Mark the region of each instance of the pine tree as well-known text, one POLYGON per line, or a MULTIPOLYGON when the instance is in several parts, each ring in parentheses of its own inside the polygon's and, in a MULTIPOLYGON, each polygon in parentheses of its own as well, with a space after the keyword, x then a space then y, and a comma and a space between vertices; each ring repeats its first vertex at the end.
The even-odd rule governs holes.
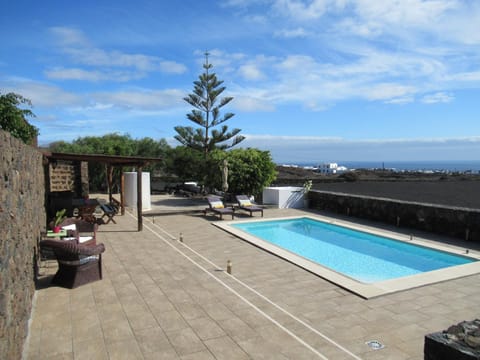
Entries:
POLYGON ((193 92, 183 99, 194 108, 186 117, 198 126, 196 128, 189 126, 185 127, 181 126, 177 126, 174 128, 177 133, 174 138, 187 147, 194 149, 203 153, 205 161, 207 159, 210 152, 215 149, 226 150, 236 145, 245 139, 242 135, 238 135, 241 130, 236 128, 230 131, 224 123, 235 115, 229 112, 221 116, 220 109, 231 101, 234 97, 228 97, 218 98, 225 89, 222 81, 217 79, 216 74, 208 71, 213 67, 208 61, 209 52, 205 52, 206 61, 203 65, 204 71, 194 83, 193 92), (231 139, 231 143, 225 143, 231 139), (216 128, 221 125, 219 129, 216 128))

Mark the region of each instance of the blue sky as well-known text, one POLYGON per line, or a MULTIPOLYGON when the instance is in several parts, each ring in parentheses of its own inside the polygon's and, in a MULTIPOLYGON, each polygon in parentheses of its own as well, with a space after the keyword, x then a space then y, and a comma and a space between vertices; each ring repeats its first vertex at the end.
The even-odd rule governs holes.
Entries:
POLYGON ((226 125, 241 129, 246 139, 241 145, 271 151, 274 160, 281 163, 337 161, 452 160, 480 160, 480 2, 473 0, 316 0, 144 1, 31 1, 17 0, 3 3, 0 19, 2 46, 0 53, 0 92, 17 92, 32 100, 37 117, 31 121, 40 129, 40 144, 116 132, 134 137, 165 138, 175 147, 174 125, 191 125, 185 115, 192 109, 182 99, 193 89, 193 82, 203 70, 204 52, 208 49, 214 72, 227 88, 224 94, 235 98, 225 109, 236 114, 226 125))

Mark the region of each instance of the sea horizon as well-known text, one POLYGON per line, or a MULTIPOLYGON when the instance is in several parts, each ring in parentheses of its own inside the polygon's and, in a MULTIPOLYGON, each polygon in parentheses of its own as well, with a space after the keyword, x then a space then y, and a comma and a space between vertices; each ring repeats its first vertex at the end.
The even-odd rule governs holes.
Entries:
POLYGON ((299 162, 283 163, 280 165, 293 165, 301 167, 317 167, 322 164, 327 163, 336 163, 340 166, 344 166, 348 169, 382 169, 400 171, 425 171, 448 172, 467 172, 480 173, 480 160, 419 160, 417 161, 339 161, 299 162))

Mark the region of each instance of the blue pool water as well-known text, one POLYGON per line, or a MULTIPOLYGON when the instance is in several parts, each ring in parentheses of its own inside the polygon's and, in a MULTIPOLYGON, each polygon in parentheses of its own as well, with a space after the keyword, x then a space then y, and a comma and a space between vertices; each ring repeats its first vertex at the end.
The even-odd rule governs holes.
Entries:
POLYGON ((326 267, 362 282, 370 283, 402 277, 472 262, 477 260, 474 259, 423 247, 371 234, 308 218, 293 219, 231 224, 234 227, 326 267))

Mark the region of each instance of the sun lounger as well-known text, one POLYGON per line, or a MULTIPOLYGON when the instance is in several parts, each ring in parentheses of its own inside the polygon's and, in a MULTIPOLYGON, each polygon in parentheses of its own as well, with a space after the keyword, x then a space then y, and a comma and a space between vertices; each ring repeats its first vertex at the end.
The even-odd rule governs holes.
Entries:
POLYGON ((220 219, 223 219, 223 215, 227 214, 231 214, 233 220, 234 216, 234 209, 229 207, 226 207, 222 200, 220 198, 216 197, 207 197, 207 200, 209 204, 209 207, 204 210, 204 214, 206 215, 208 211, 210 211, 220 216, 220 219))
POLYGON ((244 195, 236 195, 236 200, 238 204, 239 209, 245 210, 246 211, 250 213, 250 217, 251 215, 252 217, 254 212, 260 212, 262 217, 263 217, 263 208, 262 208, 255 204, 251 202, 251 201, 248 196, 244 195))

